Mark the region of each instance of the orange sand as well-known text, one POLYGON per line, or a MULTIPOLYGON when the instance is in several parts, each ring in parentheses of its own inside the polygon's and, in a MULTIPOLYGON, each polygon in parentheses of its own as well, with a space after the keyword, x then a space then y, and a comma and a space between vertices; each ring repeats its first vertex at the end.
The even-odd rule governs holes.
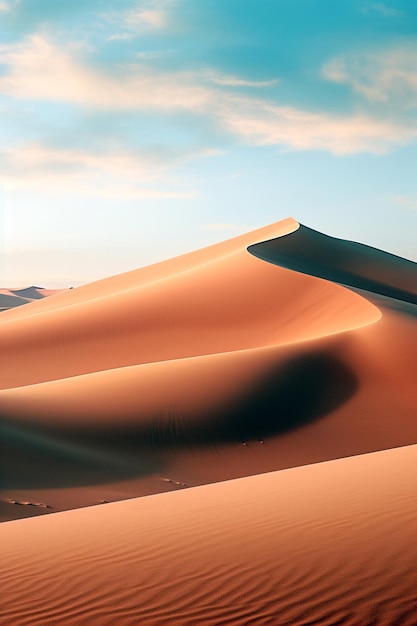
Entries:
POLYGON ((124 624, 327 624, 365 625, 416 624, 417 594, 415 523, 417 515, 417 445, 403 448, 200 487, 179 492, 65 512, 41 518, 4 523, 0 529, 2 549, 2 614, 7 624, 124 624))
POLYGON ((138 624, 254 623, 265 624, 416 624, 417 617, 412 530, 415 513, 417 434, 417 264, 365 246, 324 236, 289 219, 194 253, 47 297, 37 288, 38 300, 1 313, 0 326, 0 388, 3 492, 0 513, 3 520, 40 516, 44 517, 2 524, 7 590, 3 598, 7 624, 138 624), (90 505, 116 500, 123 502, 94 507, 90 505), (154 497, 127 500, 156 493, 154 497))

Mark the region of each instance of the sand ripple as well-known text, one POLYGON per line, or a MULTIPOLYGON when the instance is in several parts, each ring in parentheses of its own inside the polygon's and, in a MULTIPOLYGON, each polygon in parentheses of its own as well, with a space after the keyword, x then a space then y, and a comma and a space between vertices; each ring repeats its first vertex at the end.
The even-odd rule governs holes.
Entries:
POLYGON ((2 590, 8 600, 2 611, 8 624, 263 624, 336 624, 365 625, 415 624, 417 605, 415 521, 417 514, 417 483, 414 470, 417 459, 417 445, 167 494, 3 524, 1 528, 4 561, 2 590))

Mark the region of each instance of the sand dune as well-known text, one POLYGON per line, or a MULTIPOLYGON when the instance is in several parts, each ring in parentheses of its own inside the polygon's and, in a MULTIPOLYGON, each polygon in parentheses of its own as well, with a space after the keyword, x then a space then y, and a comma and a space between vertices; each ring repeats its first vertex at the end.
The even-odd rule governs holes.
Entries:
POLYGON ((1 353, 9 355, 0 364, 1 376, 0 409, 3 425, 3 499, 0 504, 3 519, 41 514, 100 502, 171 490, 179 485, 196 485, 414 443, 417 439, 415 346, 417 335, 412 297, 417 265, 359 244, 334 240, 288 220, 175 259, 58 294, 3 314, 0 335, 1 353), (334 282, 353 284, 360 272, 359 257, 373 290, 354 292, 334 282), (408 302, 385 295, 394 286, 396 271, 402 295, 409 293, 408 302), (19 506, 14 501, 41 501, 51 508, 19 506), (287 268, 298 263, 296 270, 310 271, 308 276, 287 268), (326 280, 318 278, 328 266, 326 280))
POLYGON ((0 289, 0 311, 4 312, 9 309, 17 307, 46 297, 51 295, 55 295, 63 290, 49 290, 33 286, 32 287, 17 289, 0 289))
POLYGON ((253 254, 277 265, 330 280, 339 283, 403 301, 417 304, 416 263, 366 245, 333 238, 301 225, 293 237, 284 237, 263 242, 249 246, 249 251, 253 254))
POLYGON ((7 624, 279 624, 414 625, 417 612, 417 592, 415 522, 417 511, 416 446, 402 448, 166 494, 61 513, 43 518, 4 523, 0 530, 3 556, 2 579, 2 614, 7 624))
POLYGON ((0 297, 32 302, 1 313, 0 412, 2 428, 0 517, 8 522, 1 526, 4 563, 3 612, 7 624, 166 624, 375 624, 416 624, 417 610, 413 521, 416 513, 417 395, 417 264, 360 244, 333 239, 288 219, 202 250, 49 297, 46 290, 1 291, 0 297))
POLYGON ((2 289, 0 292, 0 311, 5 311, 12 308, 26 304, 32 300, 16 296, 14 293, 6 289, 2 289))
MULTIPOLYGON (((198 253, 121 276, 83 288, 72 290, 28 308, 7 315, 3 320, 0 346, 11 355, 1 371, 1 387, 14 387, 133 365, 193 357, 288 343, 319 337, 362 325, 379 318, 379 311, 365 300, 332 284, 291 272, 260 261, 247 253, 246 244, 252 240, 246 235, 198 253)), ((296 223, 291 220, 260 232, 262 236, 278 235, 294 228, 296 223)))

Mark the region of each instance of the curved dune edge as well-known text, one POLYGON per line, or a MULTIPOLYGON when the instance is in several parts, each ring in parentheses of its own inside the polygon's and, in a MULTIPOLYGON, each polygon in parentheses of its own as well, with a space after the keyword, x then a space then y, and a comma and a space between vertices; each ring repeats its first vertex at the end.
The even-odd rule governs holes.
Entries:
POLYGON ((298 229, 301 225, 291 217, 250 232, 204 248, 148 266, 99 280, 56 295, 53 300, 45 299, 40 303, 34 303, 30 307, 21 308, 13 312, 13 319, 40 314, 48 310, 53 310, 111 294, 117 294, 157 281, 166 279, 173 275, 194 270, 211 262, 263 240, 286 235, 298 229))
POLYGON ((2 558, 2 614, 7 624, 139 624, 312 624, 402 624, 412 626, 417 612, 417 593, 415 524, 417 513, 417 445, 195 488, 188 490, 1 524, 0 531, 2 558))
POLYGON ((247 250, 257 257, 285 268, 311 275, 375 294, 385 296, 416 305, 417 301, 417 263, 360 243, 334 238, 301 225, 298 230, 285 236, 250 245, 247 250))
POLYGON ((249 254, 246 245, 275 235, 302 256, 298 240, 302 227, 291 219, 186 256, 109 279, 66 293, 27 306, 27 313, 9 313, 0 320, 0 348, 7 358, 0 361, 0 413, 3 431, 1 519, 13 519, 85 506, 105 500, 117 500, 278 470, 417 442, 416 351, 417 339, 414 305, 363 292, 364 296, 333 282, 283 268, 249 254), (32 504, 47 503, 45 509, 32 504))
MULTIPOLYGON (((146 363, 180 359, 299 342, 347 331, 377 321, 380 317, 379 309, 358 295, 337 285, 280 268, 255 258, 247 252, 245 244, 249 235, 225 247, 220 245, 221 255, 216 248, 205 253, 199 263, 186 269, 184 259, 180 261, 180 271, 174 271, 178 264, 176 259, 158 266, 156 279, 140 281, 140 269, 137 274, 138 284, 132 287, 132 275, 118 277, 115 292, 108 292, 108 282, 98 286, 107 292, 72 304, 71 297, 77 290, 40 302, 30 315, 9 315, 0 326, 0 347, 9 355, 7 363, 0 363, 1 384, 3 388, 16 387, 146 363), (55 306, 60 298, 66 305, 55 306)), ((285 224, 274 231, 295 227, 293 221, 285 224)))
MULTIPOLYGON (((309 347, 271 347, 202 356, 115 369, 1 391, 0 396, 2 416, 13 420, 14 424, 31 425, 59 433, 115 432, 133 428, 137 434, 143 429, 151 432, 153 427, 163 441, 165 434, 174 433, 179 444, 183 435, 184 441, 201 440, 209 441, 214 422, 230 423, 231 419, 244 421, 244 416, 251 407, 259 427, 264 413, 269 411, 278 433, 281 421, 288 427, 297 425, 296 394, 301 390, 305 397, 306 406, 299 421, 308 421, 325 413, 350 397, 358 387, 355 376, 332 349, 333 344, 324 342, 309 342, 309 347), (319 402, 319 397, 335 398, 328 404, 319 402)), ((271 427, 264 426, 262 435, 270 434, 271 427)), ((239 439, 254 435, 242 432, 239 439)))

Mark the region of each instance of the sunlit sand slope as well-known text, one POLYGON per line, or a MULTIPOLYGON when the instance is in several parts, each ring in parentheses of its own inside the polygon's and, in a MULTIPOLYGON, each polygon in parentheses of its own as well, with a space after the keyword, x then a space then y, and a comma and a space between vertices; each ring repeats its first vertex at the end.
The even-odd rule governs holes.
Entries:
MULTIPOLYGON (((329 283, 291 272, 255 258, 246 251, 246 243, 251 240, 247 235, 190 255, 188 259, 182 258, 124 275, 54 297, 28 309, 6 314, 0 328, 0 347, 9 354, 7 364, 0 365, 2 387, 14 387, 139 364, 256 348, 301 341, 346 330, 377 320, 380 311, 357 295, 329 283)), ((280 235, 299 226, 292 219, 262 230, 257 236, 280 235)))
POLYGON ((278 624, 415 625, 417 613, 417 543, 415 539, 415 521, 417 517, 417 445, 403 448, 160 495, 3 524, 0 529, 2 560, 2 616, 6 624, 101 624, 278 624))
POLYGON ((2 314, 0 322, 0 347, 7 358, 0 361, 0 414, 2 418, 2 474, 1 519, 9 519, 170 490, 417 443, 417 339, 416 308, 413 302, 417 265, 367 247, 322 236, 288 219, 260 230, 172 260, 75 289, 2 314), (293 270, 276 265, 291 263, 300 262, 293 270), (250 253, 262 251, 262 260, 250 253), (351 289, 340 285, 350 281, 351 289))

